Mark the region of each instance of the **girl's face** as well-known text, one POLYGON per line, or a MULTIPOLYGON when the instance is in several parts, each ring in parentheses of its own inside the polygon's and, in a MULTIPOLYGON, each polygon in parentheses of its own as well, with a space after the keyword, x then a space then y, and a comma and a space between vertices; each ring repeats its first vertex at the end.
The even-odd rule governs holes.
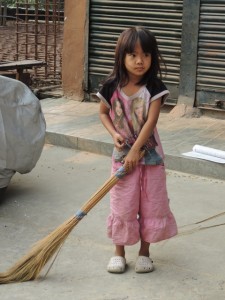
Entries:
POLYGON ((149 69, 150 69, 152 60, 151 58, 151 54, 149 53, 144 53, 141 46, 139 42, 137 42, 134 49, 133 53, 127 53, 125 56, 125 61, 124 61, 127 72, 130 80, 132 79, 136 81, 139 81, 149 69))
POLYGON ((116 100, 115 111, 117 115, 117 116, 121 116, 123 112, 122 109, 121 105, 119 101, 117 101, 116 100))
POLYGON ((136 105, 134 110, 136 115, 138 119, 142 119, 143 117, 143 112, 144 108, 143 110, 143 104, 138 104, 140 105, 136 105))

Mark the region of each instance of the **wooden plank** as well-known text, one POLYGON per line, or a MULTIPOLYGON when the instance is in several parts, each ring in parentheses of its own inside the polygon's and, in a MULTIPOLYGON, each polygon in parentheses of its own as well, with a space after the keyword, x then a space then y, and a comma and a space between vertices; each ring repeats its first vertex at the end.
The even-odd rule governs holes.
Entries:
POLYGON ((17 69, 30 69, 34 67, 38 67, 45 66, 47 62, 35 60, 22 60, 20 61, 16 61, 4 63, 0 63, 0 71, 10 70, 17 69))

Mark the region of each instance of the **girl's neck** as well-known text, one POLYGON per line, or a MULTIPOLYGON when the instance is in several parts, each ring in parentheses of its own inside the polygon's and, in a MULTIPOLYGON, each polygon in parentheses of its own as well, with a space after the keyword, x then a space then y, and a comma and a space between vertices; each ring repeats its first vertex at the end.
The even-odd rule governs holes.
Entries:
POLYGON ((123 87, 122 90, 127 96, 131 96, 137 93, 141 87, 141 85, 137 85, 137 82, 129 81, 126 86, 123 87))

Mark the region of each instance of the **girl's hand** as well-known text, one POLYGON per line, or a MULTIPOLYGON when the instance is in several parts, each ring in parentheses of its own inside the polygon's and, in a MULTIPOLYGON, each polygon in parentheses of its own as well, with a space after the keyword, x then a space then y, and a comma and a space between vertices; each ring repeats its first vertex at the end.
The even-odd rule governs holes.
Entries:
POLYGON ((139 161, 140 157, 140 152, 141 151, 137 150, 131 148, 129 152, 125 158, 124 159, 124 166, 127 172, 131 172, 132 171, 134 167, 136 167, 139 161))
POLYGON ((125 142, 124 144, 124 139, 119 133, 115 133, 113 136, 113 138, 114 144, 118 151, 121 151, 124 146, 125 142))

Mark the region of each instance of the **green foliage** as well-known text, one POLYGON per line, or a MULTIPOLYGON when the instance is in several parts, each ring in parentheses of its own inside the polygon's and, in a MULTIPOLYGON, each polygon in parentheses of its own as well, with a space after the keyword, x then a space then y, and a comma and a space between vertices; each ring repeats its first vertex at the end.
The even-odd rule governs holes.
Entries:
MULTIPOLYGON (((36 0, 19 0, 21 1, 13 0, 7 0, 3 1, 6 2, 8 6, 16 6, 16 4, 17 2, 22 5, 26 3, 30 4, 34 4, 36 0)), ((44 2, 43 0, 42 2, 44 2)))
MULTIPOLYGON (((25 4, 27 4, 31 7, 36 3, 37 3, 39 8, 45 8, 46 2, 48 2, 50 8, 54 2, 53 0, 20 0, 3 0, 2 2, 7 4, 7 6, 16 7, 17 2, 22 8, 25 4)), ((56 3, 58 8, 63 10, 64 8, 64 0, 57 0, 56 3)))

